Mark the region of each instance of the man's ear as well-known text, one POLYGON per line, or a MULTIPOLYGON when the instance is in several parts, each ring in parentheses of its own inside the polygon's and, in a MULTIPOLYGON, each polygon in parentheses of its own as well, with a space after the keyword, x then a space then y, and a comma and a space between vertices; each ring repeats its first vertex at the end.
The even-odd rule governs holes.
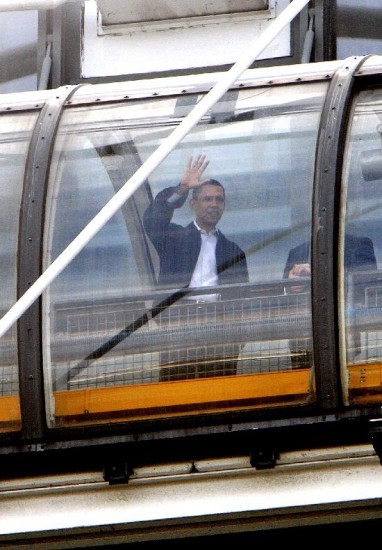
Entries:
POLYGON ((192 198, 189 200, 189 204, 192 209, 194 209, 195 204, 195 200, 196 199, 192 198))

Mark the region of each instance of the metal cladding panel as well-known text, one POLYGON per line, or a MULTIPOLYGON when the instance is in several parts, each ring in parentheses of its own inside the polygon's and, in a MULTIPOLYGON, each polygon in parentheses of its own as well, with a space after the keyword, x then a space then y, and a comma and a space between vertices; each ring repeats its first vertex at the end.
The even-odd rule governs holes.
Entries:
MULTIPOLYGON (((86 84, 78 87, 71 100, 71 105, 93 102, 101 103, 108 101, 123 101, 127 99, 133 99, 153 97, 176 96, 195 93, 207 92, 223 78, 225 73, 218 72, 189 75, 183 75, 144 79, 109 83, 86 84)), ((233 88, 241 88, 248 87, 309 82, 323 80, 330 80, 337 69, 342 66, 343 61, 330 61, 311 64, 300 64, 275 67, 258 68, 246 70, 235 83, 233 88)), ((376 69, 381 66, 376 63, 376 69)))
MULTIPOLYGON (((255 8, 250 11, 234 13, 232 8, 226 12, 209 15, 204 13, 197 15, 198 9, 193 5, 196 15, 190 18, 186 9, 187 16, 179 15, 177 9, 174 17, 158 21, 152 9, 145 13, 151 21, 143 21, 143 14, 123 11, 122 15, 115 15, 112 9, 106 9, 110 4, 101 4, 99 12, 97 2, 86 2, 84 9, 83 42, 81 78, 98 78, 132 74, 151 74, 178 71, 192 71, 199 68, 225 66, 236 62, 242 51, 247 51, 258 37, 290 2, 281 0, 276 4, 273 0, 268 2, 268 9, 259 11, 259 3, 254 3, 255 8), (105 19, 113 24, 103 24, 105 19)), ((291 38, 291 29, 289 24, 261 55, 258 59, 273 59, 292 55, 291 38)))

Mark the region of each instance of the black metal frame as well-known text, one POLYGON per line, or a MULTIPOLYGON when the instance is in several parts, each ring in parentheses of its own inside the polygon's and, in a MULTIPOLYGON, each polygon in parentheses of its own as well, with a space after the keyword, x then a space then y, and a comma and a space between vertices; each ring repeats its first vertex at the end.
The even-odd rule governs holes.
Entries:
POLYGON ((316 371, 317 395, 323 409, 335 409, 341 405, 339 393, 340 384, 338 339, 337 272, 336 256, 338 233, 338 210, 346 127, 346 115, 349 109, 352 88, 354 84, 354 74, 364 62, 365 57, 355 57, 344 61, 343 67, 337 71, 332 80, 325 102, 321 119, 316 160, 313 211, 312 256, 312 288, 313 334, 315 357, 315 363, 321 367, 316 371))
MULTIPOLYGON (((18 254, 18 297, 22 296, 38 278, 41 274, 42 266, 43 231, 44 209, 51 156, 55 137, 61 113, 65 103, 77 87, 64 87, 54 91, 42 109, 37 120, 30 144, 25 171, 21 209, 18 254)), ((29 440, 42 437, 45 432, 45 415, 42 374, 41 297, 32 304, 19 320, 18 325, 18 336, 20 397, 22 417, 22 437, 29 440)))

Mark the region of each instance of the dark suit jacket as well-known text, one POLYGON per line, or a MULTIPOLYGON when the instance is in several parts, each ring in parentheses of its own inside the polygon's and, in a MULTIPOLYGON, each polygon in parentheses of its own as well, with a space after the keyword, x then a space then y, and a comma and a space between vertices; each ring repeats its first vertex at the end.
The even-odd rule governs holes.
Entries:
MULTIPOLYGON (((345 269, 350 270, 373 270, 377 269, 377 264, 374 252, 373 241, 367 237, 358 237, 348 234, 345 237, 345 242, 344 257, 345 269)), ((295 264, 307 263, 309 262, 310 242, 305 242, 292 249, 289 253, 284 271, 284 278, 288 278, 289 271, 292 269, 295 264)))
MULTIPOLYGON (((171 205, 166 201, 174 192, 176 188, 170 187, 160 192, 149 206, 144 214, 143 220, 145 229, 159 256, 160 262, 160 270, 158 282, 161 286, 174 287, 188 287, 197 261, 201 246, 201 235, 193 222, 185 227, 171 222, 174 210, 184 204, 186 197, 171 205)), ((226 237, 218 230, 216 252, 216 259, 219 284, 226 284, 246 282, 249 280, 246 258, 244 253, 238 245, 226 237)))

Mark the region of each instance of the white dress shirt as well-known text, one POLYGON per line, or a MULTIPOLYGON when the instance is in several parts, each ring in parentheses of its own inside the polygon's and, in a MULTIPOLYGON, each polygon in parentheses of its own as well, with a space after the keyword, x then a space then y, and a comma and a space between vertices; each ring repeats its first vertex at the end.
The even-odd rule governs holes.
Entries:
MULTIPOLYGON (((218 230, 216 229, 209 233, 199 227, 195 220, 194 223, 201 235, 201 247, 197 262, 189 285, 192 289, 193 287, 216 286, 218 283, 218 278, 216 260, 216 254, 217 236, 218 230)), ((219 299, 220 295, 218 294, 205 294, 207 295, 193 296, 189 297, 196 300, 211 301, 215 301, 219 299)))

